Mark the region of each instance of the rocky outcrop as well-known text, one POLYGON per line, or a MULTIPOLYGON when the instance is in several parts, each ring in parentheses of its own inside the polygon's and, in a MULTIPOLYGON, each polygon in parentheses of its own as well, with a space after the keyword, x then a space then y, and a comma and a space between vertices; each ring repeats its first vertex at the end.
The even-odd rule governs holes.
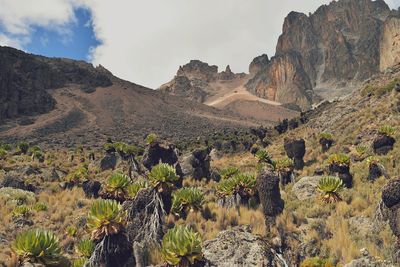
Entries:
POLYGON ((208 241, 204 242, 203 249, 204 256, 210 267, 211 266, 229 267, 232 266, 281 266, 276 264, 280 259, 275 258, 272 252, 268 249, 268 245, 258 237, 251 234, 251 229, 247 226, 240 226, 224 231, 220 232, 216 238, 208 241))
POLYGON ((85 88, 92 87, 106 87, 112 84, 110 78, 111 74, 101 67, 95 68, 90 64, 80 61, 75 61, 64 59, 53 59, 27 54, 21 51, 7 47, 0 47, 0 124, 6 119, 14 118, 23 115, 34 115, 48 112, 54 108, 56 103, 47 90, 60 88, 71 83, 78 84, 85 88))
POLYGON ((268 55, 266 54, 264 54, 255 58, 254 58, 249 67, 249 71, 250 75, 254 76, 255 75, 260 71, 266 68, 268 65, 270 61, 268 55))
POLYGON ((292 189, 292 191, 296 197, 300 200, 304 200, 316 197, 318 192, 317 193, 317 188, 319 181, 322 177, 320 176, 309 176, 305 177, 302 177, 299 181, 295 183, 292 189))
POLYGON ((393 66, 400 62, 400 16, 394 17, 396 16, 391 16, 384 22, 383 29, 380 46, 380 70, 383 71, 389 67, 393 66))
POLYGON ((312 86, 303 66, 300 54, 296 52, 291 52, 273 57, 270 62, 259 71, 257 73, 246 85, 249 91, 260 97, 282 103, 287 104, 293 103, 299 105, 302 109, 306 109, 310 108, 312 100, 312 86))
POLYGON ((398 57, 398 40, 399 23, 397 18, 386 19, 399 13, 391 10, 383 0, 374 1, 370 0, 338 0, 322 6, 314 13, 308 16, 302 13, 294 12, 289 13, 284 22, 282 33, 278 41, 275 55, 268 63, 265 57, 257 57, 250 66, 250 70, 254 77, 246 86, 249 90, 262 97, 284 103, 294 102, 303 108, 308 108, 305 104, 314 98, 316 93, 327 98, 333 98, 349 92, 361 82, 379 72, 380 68, 393 65, 398 57), (264 58, 263 69, 255 63, 264 58), (281 69, 287 69, 284 73, 281 69), (294 72, 290 69, 298 69, 294 72), (287 75, 279 75, 280 72, 287 75), (297 94, 294 98, 293 93, 297 94))
POLYGON ((182 75, 177 75, 171 82, 167 84, 162 86, 161 89, 170 94, 177 95, 201 103, 205 101, 207 94, 202 87, 201 80, 196 79, 192 81, 186 76, 182 75))
POLYGON ((208 64, 198 60, 191 60, 188 64, 179 67, 179 69, 173 80, 161 86, 159 90, 163 91, 170 94, 180 96, 200 103, 204 103, 209 95, 213 95, 219 87, 214 87, 213 83, 231 81, 245 76, 245 74, 236 74, 232 72, 229 64, 224 71, 218 72, 218 66, 208 64))

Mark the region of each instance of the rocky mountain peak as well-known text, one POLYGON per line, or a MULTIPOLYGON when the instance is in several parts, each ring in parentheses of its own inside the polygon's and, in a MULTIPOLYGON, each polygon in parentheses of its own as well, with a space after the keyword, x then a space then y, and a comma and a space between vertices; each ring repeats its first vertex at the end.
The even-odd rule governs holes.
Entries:
POLYGON ((177 71, 177 76, 186 76, 190 78, 195 78, 204 80, 209 81, 213 80, 218 72, 218 67, 214 65, 210 66, 210 65, 199 60, 191 60, 189 63, 183 66, 180 66, 178 72, 177 71))
MULTIPOLYGON (((275 56, 288 58, 293 56, 298 58, 289 61, 298 63, 304 70, 303 74, 307 76, 311 84, 313 93, 328 99, 348 94, 362 82, 383 69, 398 62, 396 55, 398 52, 395 39, 399 29, 396 25, 396 19, 386 22, 389 18, 398 16, 399 12, 391 10, 383 0, 374 1, 370 0, 338 0, 322 6, 314 13, 308 15, 297 12, 290 12, 284 21, 282 32, 277 44, 275 56)), ((248 89, 260 95, 277 96, 284 92, 288 87, 297 88, 294 84, 290 85, 291 81, 275 81, 276 73, 271 77, 264 76, 269 72, 265 69, 255 68, 254 61, 250 64, 250 71, 259 81, 253 80, 246 85, 248 89), (286 84, 282 87, 275 87, 270 84, 286 84), (270 93, 272 87, 276 92, 270 93)), ((309 87, 303 87, 303 91, 309 92, 309 87)), ((271 60, 270 64, 282 64, 275 61, 271 60)), ((284 104, 288 101, 283 95, 284 104)))

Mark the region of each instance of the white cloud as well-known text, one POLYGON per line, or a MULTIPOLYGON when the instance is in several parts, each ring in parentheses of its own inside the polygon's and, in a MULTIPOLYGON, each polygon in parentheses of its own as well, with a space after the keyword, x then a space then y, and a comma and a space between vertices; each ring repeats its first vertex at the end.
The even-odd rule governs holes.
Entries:
MULTIPOLYGON (((224 67, 229 64, 234 72, 247 71, 249 63, 256 56, 266 52, 270 56, 274 53, 276 43, 281 30, 284 18, 290 11, 313 12, 320 4, 329 3, 329 0, 305 0, 301 1, 285 0, 148 0, 116 0, 112 1, 98 0, 37 0, 33 1, 15 0, 0 0, 0 23, 9 33, 27 38, 33 25, 47 27, 63 32, 68 38, 68 24, 76 20, 73 10, 79 6, 85 6, 91 10, 94 32, 102 44, 95 48, 91 48, 88 57, 96 64, 102 64, 116 75, 127 80, 155 88, 171 79, 180 65, 187 63, 191 59, 198 59, 224 67)), ((18 39, 12 38, 6 39, 9 35, 0 37, 0 44, 24 46, 18 39)), ((394 8, 400 6, 400 0, 389 0, 388 3, 394 8)))

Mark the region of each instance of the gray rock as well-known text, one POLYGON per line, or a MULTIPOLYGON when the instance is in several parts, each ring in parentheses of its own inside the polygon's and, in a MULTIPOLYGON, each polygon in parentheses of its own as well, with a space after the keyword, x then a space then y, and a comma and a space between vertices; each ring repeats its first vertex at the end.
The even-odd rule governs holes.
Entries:
POLYGON ((305 176, 307 177, 302 177, 299 181, 295 183, 292 189, 292 191, 299 200, 304 200, 316 197, 318 193, 316 189, 319 181, 321 178, 321 176, 305 176))
POLYGON ((389 267, 393 267, 396 266, 387 261, 383 260, 377 259, 374 257, 369 255, 369 253, 365 248, 361 248, 360 252, 362 256, 361 258, 353 260, 349 263, 345 264, 344 267, 389 267))
POLYGON ((228 267, 241 266, 270 266, 269 263, 273 253, 268 253, 268 246, 259 238, 251 234, 250 228, 245 226, 240 226, 219 233, 215 239, 204 242, 204 246, 203 251, 205 259, 208 261, 210 266, 228 267))

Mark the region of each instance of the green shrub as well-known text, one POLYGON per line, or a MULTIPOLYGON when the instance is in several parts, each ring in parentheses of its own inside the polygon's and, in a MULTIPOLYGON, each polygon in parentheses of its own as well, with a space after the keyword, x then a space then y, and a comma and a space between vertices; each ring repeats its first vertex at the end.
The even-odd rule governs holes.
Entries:
POLYGON ((196 188, 181 188, 173 193, 172 196, 172 211, 175 215, 180 216, 182 213, 186 215, 191 211, 196 211, 201 209, 204 199, 204 195, 202 191, 196 188))
POLYGON ((384 125, 380 127, 378 131, 379 134, 388 136, 393 137, 395 135, 396 131, 397 130, 393 127, 389 125, 384 125))
POLYGON ((152 186, 161 192, 164 190, 169 189, 173 187, 175 182, 179 180, 179 178, 176 174, 176 171, 174 167, 164 163, 160 163, 152 168, 148 177, 152 186))
POLYGON ((76 226, 72 225, 71 225, 67 227, 66 230, 67 235, 71 237, 75 237, 77 234, 78 230, 76 226))
POLYGON ((265 150, 259 150, 255 155, 255 156, 258 160, 259 163, 271 163, 272 158, 269 153, 265 150))
POLYGON ((341 153, 337 154, 332 154, 328 159, 328 163, 329 165, 334 164, 341 165, 341 166, 345 165, 349 165, 350 163, 350 157, 345 154, 341 153))
POLYGON ((158 136, 156 135, 157 134, 151 133, 147 135, 145 139, 146 143, 146 144, 150 145, 156 142, 158 142, 158 136))
POLYGON ((21 233, 17 235, 15 240, 12 246, 13 251, 16 253, 21 260, 26 261, 33 263, 40 263, 49 266, 56 266, 59 264, 61 251, 58 239, 52 232, 43 230, 35 229, 37 230, 30 230, 21 233))
POLYGON ((72 261, 72 265, 70 266, 75 267, 84 267, 84 266, 86 263, 87 259, 83 258, 79 258, 77 259, 76 259, 72 261))
POLYGON ((288 158, 282 158, 284 159, 279 159, 273 162, 273 166, 274 165, 276 170, 278 171, 282 171, 289 170, 293 169, 294 165, 294 161, 292 159, 288 158))
POLYGON ((67 175, 66 180, 69 181, 77 183, 79 183, 88 179, 89 175, 88 165, 86 164, 82 164, 81 166, 76 169, 72 172, 67 175))
POLYGON ((300 265, 300 267, 334 267, 335 265, 328 259, 320 259, 319 257, 315 257, 313 258, 306 258, 300 265))
POLYGON ((332 177, 328 176, 326 177, 322 177, 319 181, 318 186, 317 184, 317 189, 321 194, 322 201, 328 203, 332 203, 336 202, 341 201, 341 196, 340 198, 339 192, 343 187, 343 183, 341 179, 337 177, 332 177))
POLYGON ((331 133, 323 132, 319 134, 320 139, 321 138, 324 138, 328 140, 333 140, 333 135, 331 133))
POLYGON ((21 206, 17 206, 13 209, 12 214, 14 216, 28 216, 30 214, 31 210, 28 206, 24 205, 19 205, 21 206))
POLYGON ((101 199, 94 202, 90 208, 87 219, 87 224, 88 228, 91 232, 92 239, 96 240, 100 240, 105 236, 116 234, 122 230, 124 226, 125 214, 122 210, 121 205, 117 201, 113 200, 105 200, 101 199))
POLYGON ((245 173, 241 173, 231 178, 220 181, 217 185, 216 190, 219 195, 223 197, 239 194, 242 196, 246 196, 250 197, 254 195, 256 191, 256 176, 253 174, 245 173))
POLYGON ((0 159, 6 159, 7 155, 7 151, 5 149, 1 148, 0 149, 0 159))
POLYGON ((227 179, 232 177, 240 172, 238 168, 234 167, 229 167, 227 168, 226 168, 222 170, 221 170, 220 174, 222 179, 227 179))
POLYGON ((12 146, 9 144, 0 142, 0 149, 2 149, 6 151, 10 151, 12 150, 12 146))
POLYGON ((161 254, 166 263, 173 266, 189 266, 195 264, 196 261, 200 261, 203 257, 202 252, 202 243, 201 239, 198 234, 191 229, 187 227, 180 226, 176 226, 169 230, 164 236, 162 242, 161 254))
POLYGON ((41 211, 47 211, 48 207, 45 203, 39 203, 41 202, 37 203, 33 206, 33 209, 38 212, 41 211))
POLYGON ((361 156, 365 155, 368 151, 369 148, 367 146, 363 145, 358 145, 356 148, 356 152, 357 152, 359 156, 361 156))
POLYGON ((18 142, 17 148, 18 152, 25 154, 27 153, 29 148, 29 144, 26 142, 20 142, 19 144, 18 142))
POLYGON ((95 248, 95 244, 92 240, 88 239, 83 239, 77 243, 76 248, 76 252, 82 257, 86 258, 90 258, 95 248))
POLYGON ((143 180, 144 181, 136 181, 128 186, 127 189, 126 188, 128 198, 133 199, 135 198, 137 194, 140 190, 148 187, 148 186, 147 182, 143 180))
POLYGON ((372 165, 372 164, 376 164, 380 162, 380 161, 377 157, 371 156, 367 158, 366 163, 368 167, 372 165))
POLYGON ((129 145, 125 143, 121 142, 117 142, 113 144, 113 146, 118 153, 122 156, 129 156, 137 154, 139 151, 139 150, 136 146, 132 145, 129 145))
POLYGON ((128 195, 127 192, 127 188, 131 183, 131 181, 129 177, 121 173, 117 172, 110 176, 108 179, 104 189, 108 197, 114 199, 123 201, 126 197, 128 195))

